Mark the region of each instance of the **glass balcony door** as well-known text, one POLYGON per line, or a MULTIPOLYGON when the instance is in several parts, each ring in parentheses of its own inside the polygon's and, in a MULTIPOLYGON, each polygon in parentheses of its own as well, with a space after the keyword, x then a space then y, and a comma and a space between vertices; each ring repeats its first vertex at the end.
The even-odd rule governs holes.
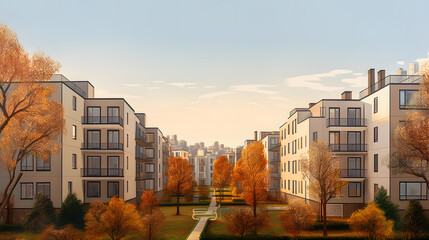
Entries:
POLYGON ((119 157, 117 156, 109 156, 108 159, 108 176, 119 176, 119 157))
POLYGON ((329 125, 332 126, 339 126, 340 124, 340 108, 329 108, 329 125))
POLYGON ((110 123, 119 123, 119 107, 108 107, 108 117, 107 122, 110 123))
POLYGON ((100 123, 101 121, 101 108, 99 107, 87 107, 87 122, 90 123, 100 123))
POLYGON ((348 172, 347 176, 350 177, 362 177, 361 174, 361 158, 359 157, 349 157, 348 160, 348 167, 347 172, 348 172))
POLYGON ((361 132, 348 132, 348 150, 351 151, 359 151, 363 150, 360 148, 362 147, 361 142, 361 132))
POLYGON ((101 134, 100 130, 88 130, 87 133, 87 148, 92 149, 100 149, 101 145, 100 147, 101 134))
POLYGON ((119 131, 117 130, 109 130, 108 133, 108 148, 111 149, 115 149, 119 148, 119 131))
POLYGON ((340 132, 330 132, 329 139, 329 145, 331 146, 331 150, 334 151, 339 151, 340 149, 340 132))
POLYGON ((101 157, 99 156, 91 156, 87 158, 87 176, 101 176, 101 157))
POLYGON ((350 126, 360 126, 361 124, 361 109, 359 108, 348 108, 348 112, 347 125, 350 126))

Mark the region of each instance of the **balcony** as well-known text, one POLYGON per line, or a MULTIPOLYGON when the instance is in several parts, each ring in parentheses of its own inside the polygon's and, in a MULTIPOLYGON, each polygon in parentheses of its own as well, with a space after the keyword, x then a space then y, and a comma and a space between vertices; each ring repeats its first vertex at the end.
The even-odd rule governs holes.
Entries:
POLYGON ((361 91, 359 94, 360 99, 361 99, 367 96, 389 84, 394 83, 420 83, 422 79, 422 76, 418 75, 390 75, 382 79, 371 86, 361 91))
POLYGON ((124 172, 122 168, 82 168, 81 171, 81 176, 84 177, 122 177, 124 176, 124 172))
POLYGON ((123 118, 118 116, 83 116, 82 119, 82 124, 118 124, 122 126, 123 126, 123 118))
POLYGON ((84 150, 123 150, 123 144, 121 143, 83 143, 81 149, 84 150))
POLYGON ((341 168, 340 173, 341 178, 363 178, 365 177, 366 169, 342 169, 341 168))
POLYGON ((366 127, 367 122, 366 118, 328 118, 327 121, 327 127, 366 127))
POLYGON ((329 144, 329 146, 332 152, 367 152, 367 144, 329 144))
POLYGON ((136 131, 136 134, 135 139, 141 146, 148 147, 152 146, 150 142, 149 144, 147 141, 146 135, 145 133, 140 131, 136 131))

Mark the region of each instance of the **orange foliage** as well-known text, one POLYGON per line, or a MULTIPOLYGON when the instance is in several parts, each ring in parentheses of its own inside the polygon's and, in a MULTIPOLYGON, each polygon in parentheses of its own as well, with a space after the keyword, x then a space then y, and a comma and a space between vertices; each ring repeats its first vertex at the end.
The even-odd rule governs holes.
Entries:
POLYGON ((233 176, 233 165, 229 163, 229 161, 227 157, 223 156, 219 156, 215 161, 214 163, 213 178, 213 187, 217 188, 219 190, 220 196, 220 202, 221 202, 223 194, 223 188, 227 187, 231 183, 233 176))
POLYGON ((83 239, 84 235, 85 234, 81 231, 75 228, 71 225, 66 225, 63 229, 57 230, 54 225, 49 225, 43 232, 40 237, 41 240, 70 240, 83 239))
POLYGON ((100 239, 106 233, 113 240, 120 240, 125 238, 128 234, 140 232, 143 227, 141 217, 134 204, 125 203, 123 199, 115 197, 113 197, 107 206, 98 201, 91 202, 91 208, 85 216, 86 226, 86 233, 92 238, 96 238, 100 239))
POLYGON ((151 240, 159 229, 161 228, 165 218, 163 214, 159 208, 159 203, 156 196, 154 195, 152 190, 148 191, 145 191, 141 198, 142 200, 141 205, 140 203, 140 208, 143 214, 142 221, 142 225, 147 236, 148 240, 151 240))
POLYGON ((297 201, 295 201, 288 205, 288 208, 278 215, 281 221, 282 228, 292 234, 293 238, 298 238, 301 232, 310 228, 314 221, 314 214, 312 211, 311 206, 304 203, 297 201))
POLYGON ((242 150, 242 157, 236 164, 234 168, 234 180, 240 183, 242 190, 242 196, 245 200, 247 204, 253 206, 254 217, 256 214, 256 209, 257 201, 264 200, 267 198, 269 181, 269 171, 267 170, 267 166, 268 162, 264 154, 264 145, 259 142, 254 142, 249 144, 246 148, 242 150))
POLYGON ((180 215, 179 205, 179 199, 180 195, 186 193, 189 189, 193 187, 193 178, 194 180, 193 171, 193 167, 189 164, 188 160, 184 159, 180 157, 172 157, 174 158, 169 158, 168 163, 168 169, 167 173, 168 179, 167 189, 172 193, 176 195, 177 199, 177 210, 176 215, 180 215))
POLYGON ((241 236, 241 240, 249 231, 253 231, 258 228, 265 228, 269 226, 269 217, 267 212, 262 212, 255 217, 251 210, 247 209, 240 208, 230 213, 226 217, 226 225, 227 229, 230 234, 238 234, 241 236))

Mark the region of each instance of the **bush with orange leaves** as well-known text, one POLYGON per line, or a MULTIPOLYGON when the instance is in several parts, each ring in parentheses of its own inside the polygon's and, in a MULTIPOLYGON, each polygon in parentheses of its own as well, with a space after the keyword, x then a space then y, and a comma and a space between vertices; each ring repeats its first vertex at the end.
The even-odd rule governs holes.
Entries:
POLYGON ((279 216, 283 229, 292 234, 293 238, 298 238, 301 232, 310 228, 314 222, 314 214, 312 210, 311 206, 299 201, 294 201, 288 205, 287 209, 282 212, 279 216))
POLYGON ((241 239, 243 239, 245 235, 249 233, 250 230, 253 234, 255 231, 255 229, 261 228, 265 228, 269 226, 269 217, 267 211, 262 211, 257 214, 257 217, 254 217, 253 210, 240 208, 226 215, 226 225, 227 229, 230 234, 237 234, 241 236, 241 239))
POLYGON ((163 212, 159 208, 159 203, 156 196, 151 189, 150 191, 145 191, 141 197, 142 201, 139 206, 140 209, 143 215, 142 220, 143 225, 143 229, 146 234, 148 240, 153 239, 157 232, 162 226, 164 222, 165 218, 163 212))
POLYGON ((368 204, 366 208, 357 211, 353 213, 348 221, 351 227, 355 230, 364 234, 369 239, 385 239, 390 237, 393 233, 393 221, 386 219, 382 210, 378 208, 377 204, 373 203, 368 204))
POLYGON ((105 205, 99 201, 95 201, 90 204, 90 208, 88 212, 85 216, 86 226, 85 228, 87 235, 94 239, 101 239, 106 234, 113 240, 120 240, 125 238, 129 234, 141 232, 143 228, 141 216, 133 204, 125 203, 123 199, 115 197, 113 197, 109 203, 105 205))
POLYGON ((84 234, 82 231, 75 228, 71 225, 67 225, 62 229, 57 230, 54 225, 49 225, 43 232, 40 236, 40 240, 71 240, 82 239, 84 238, 84 234))

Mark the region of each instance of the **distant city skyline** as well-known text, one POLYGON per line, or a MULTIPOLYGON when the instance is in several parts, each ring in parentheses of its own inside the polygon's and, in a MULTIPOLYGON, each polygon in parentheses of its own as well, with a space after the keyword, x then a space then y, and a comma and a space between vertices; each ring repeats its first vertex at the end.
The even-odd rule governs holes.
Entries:
POLYGON ((386 69, 386 75, 395 74, 398 68, 408 69, 408 63, 422 61, 428 58, 429 38, 426 21, 429 2, 425 1, 258 1, 254 0, 228 1, 125 1, 58 1, 48 0, 43 2, 33 1, 0 1, 0 21, 15 31, 22 44, 30 53, 41 51, 62 64, 60 72, 70 80, 88 80, 96 87, 95 97, 125 98, 137 111, 147 113, 147 126, 159 126, 165 135, 178 134, 189 143, 203 142, 210 143, 217 141, 231 147, 243 145, 244 140, 253 138, 253 132, 278 130, 293 108, 299 106, 306 107, 308 103, 324 98, 339 98, 342 91, 351 90, 355 98, 367 83, 366 75, 369 68, 386 69))

